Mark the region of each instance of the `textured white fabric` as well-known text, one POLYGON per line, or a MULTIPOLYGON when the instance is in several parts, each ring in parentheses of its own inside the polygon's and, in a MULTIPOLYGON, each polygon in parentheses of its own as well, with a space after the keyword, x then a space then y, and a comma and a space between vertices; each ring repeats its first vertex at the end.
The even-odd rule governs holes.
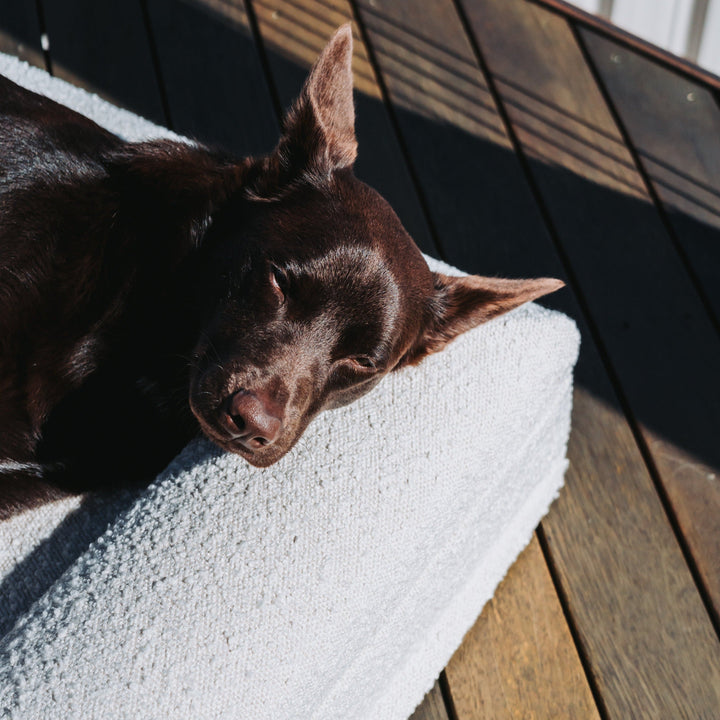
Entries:
MULTIPOLYGON (((563 484, 573 373, 579 340, 574 322, 560 314, 529 304, 466 335, 419 366, 393 374, 372 393, 351 406, 319 416, 290 455, 261 471, 201 440, 190 445, 147 490, 102 502, 73 500, 29 512, 0 525, 0 624, 0 716, 4 718, 185 718, 405 720, 430 687, 563 484)), ((58 81, 0 57, 0 72, 73 105, 114 131, 133 139, 166 133, 58 81)))

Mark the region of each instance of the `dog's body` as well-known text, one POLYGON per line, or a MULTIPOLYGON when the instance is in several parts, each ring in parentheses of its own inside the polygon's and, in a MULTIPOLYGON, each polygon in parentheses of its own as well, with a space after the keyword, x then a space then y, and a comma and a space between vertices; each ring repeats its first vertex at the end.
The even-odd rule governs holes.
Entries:
POLYGON ((132 478, 148 480, 201 428, 213 441, 258 465, 270 465, 289 450, 318 411, 353 401, 396 367, 416 363, 466 329, 562 285, 554 280, 512 281, 434 275, 386 202, 351 174, 355 153, 350 31, 339 30, 318 61, 285 125, 285 133, 271 157, 238 161, 200 146, 166 141, 128 144, 73 112, 0 78, 0 517, 51 487, 80 491, 132 478))

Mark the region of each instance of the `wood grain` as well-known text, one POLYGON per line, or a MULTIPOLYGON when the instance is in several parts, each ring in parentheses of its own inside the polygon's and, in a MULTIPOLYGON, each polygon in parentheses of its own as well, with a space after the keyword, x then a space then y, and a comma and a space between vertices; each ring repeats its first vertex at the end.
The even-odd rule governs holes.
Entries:
MULTIPOLYGON (((292 74, 285 74, 276 81, 282 99, 289 102, 298 94, 297 80, 305 77, 307 71, 315 61, 329 39, 341 24, 353 21, 352 10, 349 3, 342 0, 253 0, 252 5, 255 11, 262 37, 267 49, 297 64, 298 68, 294 84, 292 74)), ((355 90, 378 100, 382 99, 374 71, 357 28, 353 24, 354 51, 352 61, 355 90)))
POLYGON ((438 682, 436 682, 432 689, 425 697, 423 701, 418 707, 412 715, 409 720, 449 720, 449 718, 438 682))
MULTIPOLYGON (((720 607, 717 536, 720 532, 720 482, 710 478, 720 466, 720 444, 716 441, 720 422, 720 340, 660 218, 646 193, 642 199, 626 191, 626 183, 608 184, 590 183, 582 168, 558 155, 555 164, 532 162, 530 168, 574 272, 628 402, 651 452, 661 438, 662 452, 651 455, 676 516, 689 519, 682 530, 716 609, 720 607), (688 483, 685 475, 688 457, 697 469, 697 482, 688 483), (701 534, 690 518, 703 517, 701 534)), ((571 119, 578 118, 603 130, 595 139, 607 148, 608 162, 616 169, 617 128, 613 131, 613 118, 597 88, 568 24, 560 17, 523 0, 478 0, 468 6, 469 17, 493 75, 503 79, 497 87, 504 98, 506 82, 537 92, 571 119)), ((518 128, 518 137, 529 156, 537 146, 535 137, 518 128)), ((524 121, 510 102, 505 106, 513 126, 524 121)), ((629 167, 625 171, 630 183, 637 171, 629 167)))
POLYGON ((564 617, 537 539, 533 538, 529 545, 518 558, 449 663, 446 672, 457 720, 493 720, 558 719, 587 720, 600 718, 564 617))
POLYGON ((416 3, 390 0, 359 0, 357 7, 368 34, 417 177, 446 259, 461 268, 479 273, 511 276, 552 275, 561 272, 542 222, 493 101, 460 22, 449 0, 433 0, 424 4, 422 13, 418 12, 416 3))
MULTIPOLYGON (((604 106, 602 96, 591 74, 583 71, 584 59, 571 34, 557 31, 564 21, 549 14, 542 15, 520 6, 511 6, 507 13, 512 13, 515 26, 523 31, 516 33, 499 33, 493 38, 491 51, 493 78, 511 117, 516 134, 529 155, 570 170, 587 180, 634 197, 647 199, 646 191, 621 134, 604 106), (523 42, 530 34, 537 40, 528 46, 523 42)), ((494 33, 495 27, 488 17, 486 33, 494 33)))
POLYGON ((433 0, 424 1, 422 15, 408 3, 393 3, 380 0, 364 0, 359 3, 364 21, 372 36, 374 50, 382 67, 383 76, 397 106, 441 122, 446 122, 509 149, 509 143, 483 77, 475 65, 471 49, 464 37, 456 35, 449 24, 437 21, 441 18, 443 3, 433 0))
POLYGON ((575 391, 569 454, 570 466, 566 479, 567 485, 542 525, 582 645, 609 718, 714 718, 720 703, 720 647, 694 586, 646 471, 638 462, 635 441, 615 410, 585 391, 575 391))
POLYGON ((644 427, 643 435, 662 478, 679 527, 691 551, 695 565, 713 605, 716 627, 720 627, 720 476, 717 470, 681 448, 644 427))
POLYGON ((712 306, 716 317, 720 319, 720 141, 720 107, 710 90, 677 74, 664 70, 648 60, 591 31, 581 31, 583 40, 659 196, 669 211, 668 217, 712 306))

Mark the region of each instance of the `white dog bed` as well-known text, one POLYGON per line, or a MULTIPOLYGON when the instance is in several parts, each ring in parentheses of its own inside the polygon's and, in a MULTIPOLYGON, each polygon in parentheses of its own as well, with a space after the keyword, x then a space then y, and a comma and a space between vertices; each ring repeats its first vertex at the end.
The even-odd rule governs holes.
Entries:
MULTIPOLYGON (((422 699, 546 511, 562 484, 571 404, 572 374, 580 340, 574 323, 561 314, 529 304, 461 337, 442 353, 428 358, 420 367, 398 372, 353 406, 320 415, 291 454, 270 468, 259 470, 201 440, 191 444, 145 492, 120 494, 110 501, 72 499, 19 515, 0 525, 0 718, 188 718, 405 720, 422 699)), ((3 55, 0 73, 75 108, 124 137, 134 140, 171 133, 3 55)))

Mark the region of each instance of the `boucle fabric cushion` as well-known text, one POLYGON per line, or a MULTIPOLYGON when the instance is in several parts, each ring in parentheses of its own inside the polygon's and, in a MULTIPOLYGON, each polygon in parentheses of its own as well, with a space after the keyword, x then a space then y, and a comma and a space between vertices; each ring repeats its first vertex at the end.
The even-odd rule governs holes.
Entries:
MULTIPOLYGON (((358 403, 317 417, 295 449, 273 467, 259 470, 201 440, 192 443, 148 489, 106 498, 71 499, 19 515, 0 526, 0 718, 194 718, 405 720, 427 691, 529 537, 562 484, 571 405, 572 373, 580 341, 573 321, 531 303, 469 333, 418 367, 396 372, 358 403)), ((0 57, 0 72, 78 109, 119 134, 134 140, 169 133, 11 59, 0 57)))

